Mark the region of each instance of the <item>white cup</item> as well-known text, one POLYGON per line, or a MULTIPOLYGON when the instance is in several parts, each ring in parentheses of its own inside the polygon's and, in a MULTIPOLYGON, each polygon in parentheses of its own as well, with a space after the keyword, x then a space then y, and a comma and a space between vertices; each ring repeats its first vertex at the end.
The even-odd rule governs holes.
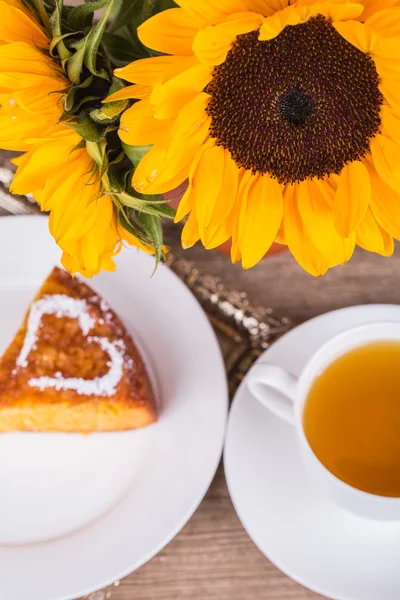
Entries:
POLYGON ((355 488, 342 481, 330 472, 318 459, 311 448, 304 432, 303 423, 303 412, 308 393, 316 378, 333 362, 341 356, 358 347, 378 341, 400 341, 400 322, 381 322, 368 324, 351 329, 333 338, 313 355, 298 378, 276 365, 259 363, 253 366, 246 379, 249 390, 258 401, 276 415, 294 426, 299 443, 300 451, 306 467, 317 484, 339 505, 360 516, 383 521, 400 520, 400 498, 386 497, 365 492, 355 488))

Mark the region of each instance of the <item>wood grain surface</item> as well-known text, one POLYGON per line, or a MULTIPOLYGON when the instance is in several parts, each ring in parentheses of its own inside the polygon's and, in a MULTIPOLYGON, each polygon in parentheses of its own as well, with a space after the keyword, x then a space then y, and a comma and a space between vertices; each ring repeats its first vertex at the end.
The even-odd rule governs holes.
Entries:
MULTIPOLYGON (((111 590, 111 600, 307 600, 320 597, 292 581, 272 565, 260 552, 246 534, 233 508, 226 485, 222 467, 220 467, 212 485, 201 505, 187 525, 163 551, 140 569, 122 581, 118 587, 111 590)), ((400 303, 400 283, 397 278, 400 271, 400 253, 389 259, 359 251, 348 264, 329 272, 325 277, 316 279, 303 272, 288 253, 265 260, 251 271, 243 271, 239 265, 233 266, 227 257, 208 252, 199 247, 183 252, 179 245, 179 231, 174 227, 167 227, 166 238, 175 255, 195 261, 201 270, 223 277, 225 283, 248 293, 251 302, 272 307, 279 315, 291 317, 295 322, 301 322, 322 313, 347 306, 371 303, 400 303)))

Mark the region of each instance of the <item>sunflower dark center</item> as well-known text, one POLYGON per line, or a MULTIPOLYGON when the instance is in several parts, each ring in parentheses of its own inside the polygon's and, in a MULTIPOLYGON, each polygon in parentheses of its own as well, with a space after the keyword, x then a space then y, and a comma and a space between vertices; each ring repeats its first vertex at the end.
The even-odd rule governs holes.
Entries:
POLYGON ((380 109, 383 99, 379 89, 379 78, 373 59, 348 43, 321 14, 303 24, 287 27, 274 40, 263 42, 258 40, 258 31, 239 36, 224 63, 214 69, 213 79, 206 90, 211 96, 207 110, 211 120, 211 134, 221 146, 229 150, 238 166, 260 173, 269 173, 283 183, 291 183, 340 172, 345 164, 362 158, 368 153, 371 139, 378 133, 380 126, 380 109))
POLYGON ((278 101, 278 106, 281 116, 285 118, 290 123, 294 125, 303 125, 306 121, 307 117, 311 115, 313 108, 313 103, 311 97, 305 93, 299 90, 290 90, 281 96, 278 101))

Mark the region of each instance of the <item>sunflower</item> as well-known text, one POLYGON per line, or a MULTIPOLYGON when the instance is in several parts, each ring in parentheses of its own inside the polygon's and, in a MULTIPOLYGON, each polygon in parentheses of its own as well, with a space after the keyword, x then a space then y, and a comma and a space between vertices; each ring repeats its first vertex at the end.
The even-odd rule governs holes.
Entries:
POLYGON ((400 240, 400 8, 398 0, 329 1, 245 0, 175 0, 179 6, 150 18, 139 29, 139 38, 147 46, 166 55, 140 60, 115 71, 115 75, 133 84, 111 96, 109 101, 131 98, 137 100, 122 116, 118 135, 128 145, 152 145, 133 175, 133 188, 144 194, 162 194, 190 180, 177 212, 176 221, 188 216, 182 235, 183 246, 188 248, 200 240, 209 250, 232 238, 232 260, 248 268, 258 263, 274 241, 286 245, 303 268, 313 275, 321 275, 330 267, 347 262, 356 246, 388 256, 393 253, 393 237, 400 240))
MULTIPOLYGON (((89 146, 95 146, 94 153, 99 154, 97 146, 86 141, 74 130, 79 114, 64 122, 67 96, 72 86, 62 67, 60 56, 54 55, 55 43, 46 32, 42 22, 51 23, 43 5, 38 2, 42 23, 18 0, 0 0, 0 117, 0 146, 5 149, 25 152, 14 161, 18 168, 10 190, 15 194, 32 194, 42 210, 50 213, 49 229, 62 251, 62 263, 68 271, 90 277, 102 270, 111 271, 115 269, 113 257, 120 251, 124 242, 148 252, 153 252, 152 248, 141 242, 119 224, 112 196, 107 191, 107 176, 89 153, 89 146)), ((118 211, 124 213, 124 206, 119 206, 118 211)), ((80 83, 81 77, 79 72, 77 78, 80 83)), ((125 220, 129 225, 129 214, 125 220)))
POLYGON ((49 224, 50 231, 63 252, 62 257, 62 265, 73 274, 78 272, 89 278, 101 270, 112 271, 116 269, 113 258, 120 250, 124 241, 147 252, 153 252, 153 249, 143 244, 120 226, 115 217, 112 199, 109 194, 105 193, 94 162, 85 147, 81 147, 81 138, 76 132, 66 128, 51 138, 33 146, 30 150, 14 161, 18 168, 11 187, 12 193, 23 194, 32 193, 44 211, 50 211, 49 224))
POLYGON ((54 130, 63 112, 62 99, 63 93, 70 85, 60 66, 49 54, 50 40, 33 15, 19 0, 0 0, 0 90, 1 98, 0 121, 0 146, 5 149, 18 151, 28 149, 30 145, 27 141, 41 137, 45 137, 54 130))

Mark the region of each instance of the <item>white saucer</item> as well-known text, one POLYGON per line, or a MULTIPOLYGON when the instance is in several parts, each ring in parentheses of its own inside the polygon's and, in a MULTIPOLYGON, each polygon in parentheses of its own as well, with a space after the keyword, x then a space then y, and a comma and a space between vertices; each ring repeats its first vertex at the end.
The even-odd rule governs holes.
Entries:
MULTIPOLYGON (((117 273, 103 273, 89 282, 115 309, 132 333, 148 364, 160 404, 160 418, 157 424, 139 431, 93 435, 12 433, 0 435, 0 600, 50 600, 71 599, 108 585, 140 566, 166 545, 186 523, 206 493, 221 456, 227 411, 227 387, 224 366, 216 338, 202 309, 185 286, 168 268, 161 266, 152 278, 154 259, 134 249, 124 249, 117 259, 117 273)), ((0 353, 8 345, 37 289, 59 259, 59 252, 48 232, 46 217, 2 217, 0 224, 0 353)))
MULTIPOLYGON (((243 382, 236 396, 230 413, 224 455, 225 472, 231 497, 242 524, 259 549, 286 574, 314 591, 336 600, 398 600, 400 596, 400 523, 380 523, 363 519, 346 512, 318 493, 308 478, 298 455, 294 430, 263 407, 251 396, 243 382)), ((312 354, 333 336, 349 328, 366 322, 400 320, 400 306, 372 305, 339 310, 316 318, 296 328, 281 338, 260 358, 260 362, 273 362, 298 375, 312 354)))

